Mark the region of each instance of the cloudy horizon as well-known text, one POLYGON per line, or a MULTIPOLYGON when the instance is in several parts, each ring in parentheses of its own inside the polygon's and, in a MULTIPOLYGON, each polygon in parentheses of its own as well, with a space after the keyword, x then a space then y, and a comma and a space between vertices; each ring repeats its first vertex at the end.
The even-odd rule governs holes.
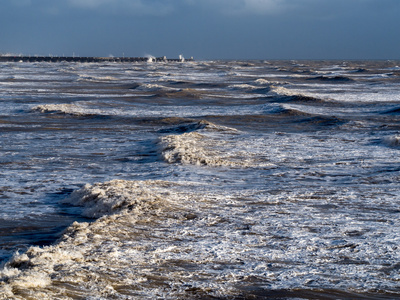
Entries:
POLYGON ((0 34, 0 53, 21 53, 29 55, 67 55, 94 56, 141 56, 147 55, 175 57, 181 53, 200 59, 400 59, 400 41, 397 34, 399 23, 400 1, 396 0, 235 0, 99 0, 2 0, 0 6, 0 15, 3 29, 0 34))

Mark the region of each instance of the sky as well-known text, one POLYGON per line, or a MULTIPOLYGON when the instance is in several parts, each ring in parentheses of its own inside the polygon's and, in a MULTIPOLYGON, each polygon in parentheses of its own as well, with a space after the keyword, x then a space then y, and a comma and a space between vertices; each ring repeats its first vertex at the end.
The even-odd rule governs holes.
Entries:
POLYGON ((0 0, 0 53, 9 53, 30 55, 79 56, 165 56, 175 59, 179 54, 199 60, 222 59, 400 59, 400 0, 0 0))

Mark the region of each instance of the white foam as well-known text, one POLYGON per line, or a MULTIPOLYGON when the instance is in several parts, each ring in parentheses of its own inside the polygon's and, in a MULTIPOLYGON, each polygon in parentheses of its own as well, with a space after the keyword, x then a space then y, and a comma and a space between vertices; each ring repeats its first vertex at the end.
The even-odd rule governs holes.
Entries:
POLYGON ((272 85, 278 86, 279 85, 285 84, 287 82, 273 81, 262 78, 260 78, 255 80, 255 83, 260 86, 264 86, 268 87, 272 85))
POLYGON ((393 84, 389 90, 386 85, 373 85, 355 82, 350 85, 348 84, 334 84, 336 85, 319 83, 307 84, 298 84, 293 86, 289 89, 282 87, 276 87, 272 90, 281 95, 289 96, 302 95, 323 99, 326 101, 335 101, 356 103, 377 102, 392 102, 397 103, 400 99, 400 87, 393 84))
POLYGON ((141 87, 141 89, 145 90, 156 91, 162 90, 165 91, 178 91, 181 89, 177 88, 169 87, 157 84, 153 84, 149 83, 147 84, 143 84, 141 87))
POLYGON ((149 190, 149 186, 157 185, 159 187, 164 186, 168 187, 170 184, 162 181, 152 182, 146 182, 140 183, 121 180, 115 180, 105 183, 100 183, 92 185, 86 185, 82 188, 74 192, 66 201, 71 204, 85 206, 84 215, 91 217, 99 217, 103 215, 115 213, 128 208, 136 211, 145 210, 149 210, 161 200, 150 191, 149 190))
POLYGON ((100 115, 104 114, 104 111, 97 109, 87 108, 80 105, 74 104, 42 104, 44 105, 39 105, 32 108, 33 111, 38 111, 44 113, 50 113, 54 112, 59 113, 72 115, 79 116, 83 116, 100 115))
POLYGON ((228 87, 232 89, 243 90, 254 90, 259 88, 259 87, 247 84, 235 84, 228 87))
POLYGON ((72 298, 157 298, 191 298, 193 289, 203 297, 238 297, 242 294, 241 285, 251 284, 251 280, 257 279, 268 289, 317 288, 365 291, 378 285, 382 288, 393 288, 397 286, 397 272, 392 272, 389 265, 384 273, 382 263, 387 260, 396 261, 400 258, 396 246, 400 241, 397 232, 398 220, 392 219, 391 226, 384 222, 375 222, 374 218, 382 218, 382 211, 367 213, 369 219, 362 217, 354 219, 354 203, 365 205, 366 199, 349 198, 348 192, 326 187, 322 194, 304 190, 291 191, 287 189, 278 195, 252 190, 239 192, 192 184, 179 184, 162 181, 128 181, 116 180, 87 186, 72 196, 72 202, 90 206, 101 206, 104 212, 112 212, 91 223, 74 223, 55 245, 41 248, 32 247, 24 254, 16 255, 5 267, 1 273, 0 297, 22 299, 28 295, 33 299, 42 298, 45 293, 47 298, 61 298, 67 295, 72 298))
POLYGON ((204 147, 207 143, 205 135, 195 132, 185 133, 181 135, 170 135, 160 139, 160 144, 163 158, 170 163, 177 163, 200 165, 219 166, 226 165, 234 165, 234 162, 229 161, 221 157, 222 153, 218 151, 213 151, 204 147))
POLYGON ((255 79, 255 83, 259 85, 269 85, 275 83, 273 82, 272 82, 266 79, 260 78, 256 80, 255 79))
MULTIPOLYGON (((258 109, 262 114, 264 106, 260 105, 221 107, 215 106, 176 106, 166 105, 168 106, 156 105, 152 106, 148 105, 127 105, 122 103, 120 107, 108 107, 97 102, 97 106, 88 101, 83 102, 55 104, 44 104, 35 106, 30 109, 33 111, 37 111, 43 113, 52 113, 65 114, 77 116, 103 116, 138 117, 192 117, 206 114, 213 115, 243 115, 255 113, 258 109)), ((240 97, 239 99, 244 99, 244 97, 240 97)), ((231 99, 233 97, 227 97, 231 99)))
POLYGON ((296 91, 294 91, 281 86, 273 86, 271 89, 271 91, 279 95, 284 96, 294 96, 300 94, 296 91))
POLYGON ((400 145, 400 136, 389 136, 391 137, 387 137, 383 139, 383 143, 389 146, 395 147, 399 147, 400 145))
POLYGON ((258 168, 272 167, 273 165, 267 161, 262 153, 257 153, 257 149, 252 147, 253 143, 247 137, 243 137, 243 140, 239 139, 238 132, 229 128, 209 124, 203 129, 197 131, 185 133, 178 135, 170 135, 160 138, 159 143, 161 155, 166 162, 171 163, 176 163, 198 165, 203 165, 215 167, 223 166, 237 168, 249 168, 253 167, 258 168), (229 138, 233 134, 236 138, 229 138))
POLYGON ((111 76, 98 76, 90 75, 82 74, 84 75, 79 75, 79 77, 78 81, 98 82, 104 82, 120 80, 118 78, 111 76))

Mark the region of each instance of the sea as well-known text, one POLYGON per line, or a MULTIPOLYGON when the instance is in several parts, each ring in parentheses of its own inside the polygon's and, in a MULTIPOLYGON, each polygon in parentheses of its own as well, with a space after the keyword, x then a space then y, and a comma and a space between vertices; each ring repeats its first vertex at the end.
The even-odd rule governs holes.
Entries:
POLYGON ((213 61, 116 63, 111 62, 95 63, 59 62, 54 63, 2 62, 0 69, 0 299, 400 299, 400 61, 331 61, 217 60, 213 61))

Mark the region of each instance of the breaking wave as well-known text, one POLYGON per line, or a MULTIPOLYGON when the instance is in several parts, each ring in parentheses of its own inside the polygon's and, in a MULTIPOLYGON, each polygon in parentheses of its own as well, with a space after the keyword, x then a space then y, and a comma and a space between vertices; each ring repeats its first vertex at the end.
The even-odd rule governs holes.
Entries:
POLYGON ((228 87, 232 90, 245 91, 243 92, 250 93, 265 94, 269 92, 270 92, 271 88, 268 86, 256 86, 248 84, 235 84, 228 87))
POLYGON ((387 137, 383 139, 382 140, 383 144, 390 147, 396 147, 396 148, 400 147, 400 136, 389 136, 391 137, 387 137))
POLYGON ((321 103, 326 102, 322 99, 311 96, 298 93, 295 92, 283 87, 277 87, 273 87, 271 91, 276 94, 278 98, 282 101, 287 102, 304 102, 317 103, 321 103))
POLYGON ((150 84, 144 83, 146 84, 142 84, 135 88, 135 89, 139 89, 145 91, 177 91, 181 90, 179 89, 158 84, 150 84))
POLYGON ((179 88, 171 86, 167 86, 158 84, 149 84, 151 83, 141 84, 137 83, 130 86, 130 89, 133 90, 141 91, 145 93, 150 93, 147 95, 156 98, 180 98, 199 99, 207 92, 200 89, 187 87, 185 88, 179 88))
POLYGON ((295 116, 293 117, 300 116, 304 116, 308 117, 313 116, 313 114, 296 109, 284 104, 285 105, 280 105, 276 107, 273 107, 272 110, 268 111, 270 113, 276 114, 282 116, 295 116))
POLYGON ((102 82, 117 81, 118 79, 118 78, 111 76, 99 76, 83 75, 79 75, 78 81, 91 82, 102 82))
POLYGON ((39 105, 32 108, 32 111, 37 111, 43 113, 48 113, 63 114, 77 116, 102 116, 106 115, 104 111, 98 109, 94 109, 86 108, 80 105, 74 104, 42 104, 44 105, 39 105))
POLYGON ((98 218, 104 215, 108 215, 120 212, 124 210, 132 211, 137 215, 146 212, 153 212, 160 208, 165 202, 167 193, 163 189, 172 187, 172 183, 161 181, 147 181, 143 182, 119 180, 114 180, 109 182, 93 184, 93 185, 88 184, 78 190, 73 192, 69 198, 64 201, 69 204, 84 207, 83 215, 92 218, 98 218))
POLYGON ((156 262, 163 253, 168 253, 171 259, 178 259, 179 255, 178 246, 173 246, 174 240, 180 243, 181 231, 170 232, 167 240, 161 232, 148 232, 148 228, 162 222, 165 227, 192 219, 190 212, 178 207, 191 199, 196 199, 195 195, 179 194, 178 185, 173 183, 160 181, 131 181, 116 180, 105 183, 88 185, 73 193, 67 201, 73 204, 84 205, 86 215, 99 217, 104 213, 108 214, 91 223, 75 223, 69 227, 56 245, 41 248, 32 246, 25 254, 16 254, 0 272, 0 298, 25 299, 53 299, 57 297, 74 298, 83 298, 87 295, 103 298, 125 295, 144 297, 163 292, 167 278, 162 276, 157 279, 156 270, 151 270, 144 266, 151 261, 156 262), (158 240, 161 242, 157 248, 150 249, 150 245, 158 240))
MULTIPOLYGON (((342 229, 333 236, 329 224, 338 217, 335 204, 324 204, 333 200, 321 198, 312 193, 303 194, 293 191, 278 195, 262 195, 258 191, 215 193, 203 186, 191 183, 179 184, 166 181, 138 181, 114 180, 109 182, 87 185, 73 193, 66 201, 72 204, 84 206, 86 215, 100 218, 91 223, 73 223, 54 245, 42 247, 30 247, 26 253, 15 255, 0 271, 0 299, 152 299, 159 298, 168 299, 215 298, 246 299, 279 295, 286 299, 286 295, 295 295, 300 283, 304 285, 304 293, 317 298, 318 290, 322 299, 338 290, 337 295, 343 295, 349 287, 353 296, 368 290, 379 282, 385 286, 396 286, 396 276, 397 264, 383 267, 370 261, 380 261, 381 257, 395 252, 382 235, 374 236, 376 243, 368 242, 374 232, 363 231, 358 223, 342 229), (302 210, 306 198, 309 203, 308 209, 313 208, 324 212, 323 218, 313 218, 302 210), (349 241, 349 236, 362 236, 353 242, 349 241), (313 264, 315 272, 309 272, 308 264, 313 264)), ((389 237, 396 240, 396 234, 394 229, 389 237)))
POLYGON ((270 167, 273 165, 266 161, 264 156, 253 152, 249 146, 249 141, 238 142, 229 136, 233 134, 237 135, 240 133, 235 129, 217 125, 203 121, 177 128, 176 132, 184 132, 181 134, 172 134, 160 138, 158 142, 160 149, 161 156, 166 162, 170 163, 193 164, 191 165, 218 167, 247 168, 270 167))

